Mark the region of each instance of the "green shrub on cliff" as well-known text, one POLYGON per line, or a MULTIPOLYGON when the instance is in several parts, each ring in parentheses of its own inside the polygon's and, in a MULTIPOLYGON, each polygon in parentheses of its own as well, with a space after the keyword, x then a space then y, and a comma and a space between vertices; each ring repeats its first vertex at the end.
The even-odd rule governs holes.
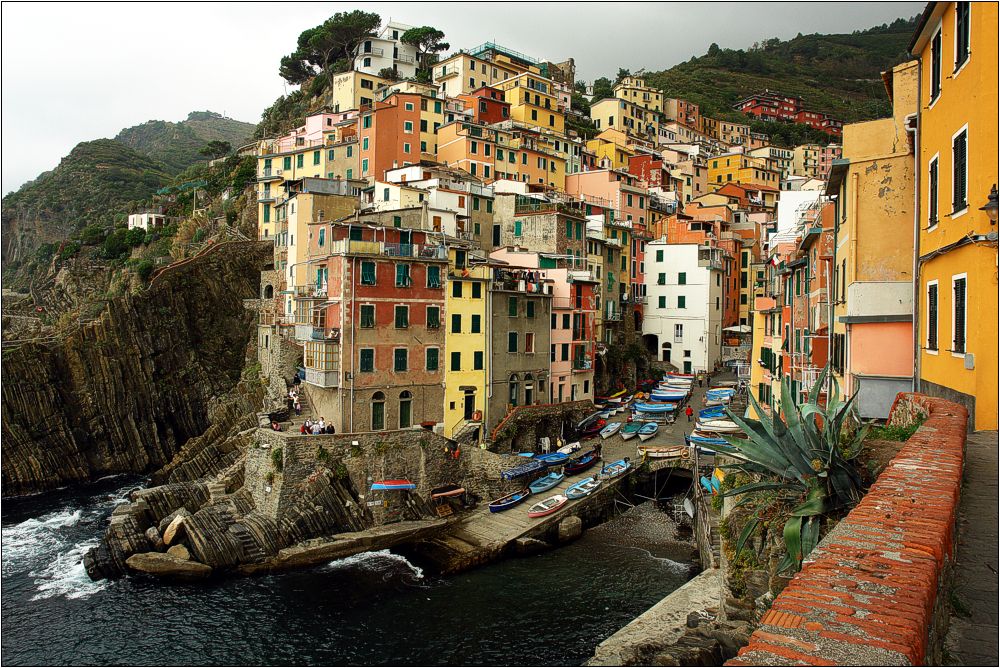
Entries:
POLYGON ((272 448, 270 455, 272 465, 275 471, 279 473, 283 472, 283 451, 281 447, 272 448))

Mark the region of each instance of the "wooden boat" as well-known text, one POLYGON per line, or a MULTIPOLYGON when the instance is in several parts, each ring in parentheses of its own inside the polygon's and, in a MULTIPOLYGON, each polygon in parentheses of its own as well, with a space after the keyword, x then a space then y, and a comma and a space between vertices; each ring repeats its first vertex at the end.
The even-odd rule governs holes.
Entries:
POLYGON ((595 464, 600 459, 596 450, 591 450, 578 458, 569 460, 564 466, 563 470, 566 475, 574 475, 586 470, 595 464))
POLYGON ((405 479, 394 479, 390 480, 385 480, 375 481, 371 486, 371 490, 376 491, 386 491, 409 490, 415 489, 416 485, 410 481, 405 479))
POLYGON ((581 429, 581 437, 590 437, 597 434, 607 425, 607 421, 604 419, 599 419, 581 429))
POLYGON ((728 445, 728 442, 723 438, 695 430, 687 437, 690 442, 699 445, 728 445))
POLYGON ((533 458, 532 460, 502 472, 501 477, 505 480, 512 480, 540 472, 546 468, 545 463, 533 458))
POLYGON ((612 479, 621 475, 627 471, 631 464, 625 459, 621 459, 606 465, 602 468, 600 476, 603 479, 612 479))
POLYGON ((592 477, 588 477, 568 487, 566 491, 566 495, 569 499, 573 500, 585 497, 592 493, 601 486, 601 482, 592 477))
POLYGON ((641 422, 634 421, 625 424, 619 432, 623 440, 629 440, 637 435, 642 426, 641 422))
POLYGON ((744 430, 733 421, 721 419, 710 419, 705 421, 700 420, 696 423, 695 430, 702 432, 719 434, 722 433, 740 433, 744 430))
POLYGON ((528 512, 528 516, 532 518, 542 517, 553 513, 567 503, 568 499, 565 495, 557 494, 531 506, 528 512))
POLYGON ((645 422, 638 431, 638 435, 641 441, 646 441, 653 438, 658 433, 659 425, 654 422, 645 422))
POLYGON ((600 435, 602 439, 606 439, 614 435, 622 427, 622 423, 618 422, 614 422, 616 423, 611 423, 606 426, 600 431, 600 435))
POLYGON ((604 420, 610 419, 617 411, 611 407, 607 409, 600 412, 600 418, 604 420))
POLYGON ((534 494, 542 493, 558 485, 565 477, 565 475, 557 472, 552 472, 532 482, 529 486, 530 491, 534 494))
POLYGON ((638 456, 645 456, 649 458, 663 459, 684 458, 688 456, 688 448, 682 445, 661 447, 651 446, 639 445, 637 449, 638 456))
POLYGON ((560 466, 566 463, 569 458, 569 454, 558 452, 554 452, 552 453, 544 454, 535 456, 535 460, 544 463, 546 467, 560 466))
POLYGON ((521 503, 530 496, 531 492, 529 488, 525 488, 495 500, 489 503, 489 509, 491 513, 501 512, 521 503))
POLYGON ((686 391, 678 390, 660 391, 654 390, 651 394, 651 401, 676 402, 682 401, 690 394, 686 391))
POLYGON ((572 442, 563 447, 558 449, 557 452, 563 453, 569 455, 577 451, 581 448, 581 444, 578 442, 572 442))
POLYGON ((446 485, 431 490, 431 499, 442 499, 460 496, 466 492, 465 488, 454 484, 446 485))

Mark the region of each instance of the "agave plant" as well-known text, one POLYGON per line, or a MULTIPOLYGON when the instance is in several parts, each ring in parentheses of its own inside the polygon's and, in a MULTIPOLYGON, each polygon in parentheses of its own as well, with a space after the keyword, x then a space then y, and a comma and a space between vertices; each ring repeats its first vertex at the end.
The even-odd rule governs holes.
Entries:
MULTIPOLYGON (((726 408, 729 418, 743 429, 747 438, 724 436, 729 446, 705 446, 720 453, 732 456, 741 461, 726 467, 757 477, 756 481, 728 490, 724 496, 744 496, 736 506, 744 505, 765 492, 794 507, 784 526, 783 535, 787 553, 778 570, 796 569, 818 543, 821 518, 826 514, 856 504, 862 495, 862 482, 852 461, 859 454, 867 432, 867 426, 856 430, 842 443, 841 436, 844 428, 857 421, 854 398, 842 401, 838 384, 832 379, 832 389, 825 406, 819 404, 819 395, 830 371, 826 366, 803 404, 794 399, 787 377, 781 381, 780 414, 775 410, 769 418, 750 393, 748 397, 759 419, 742 418, 726 408)), ((761 522, 759 507, 741 531, 736 547, 736 555, 741 553, 747 540, 761 522)))

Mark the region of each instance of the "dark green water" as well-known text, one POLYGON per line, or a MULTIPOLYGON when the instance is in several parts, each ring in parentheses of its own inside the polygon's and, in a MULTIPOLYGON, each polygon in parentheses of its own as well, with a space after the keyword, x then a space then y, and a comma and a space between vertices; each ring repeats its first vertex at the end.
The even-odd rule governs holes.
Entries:
POLYGON ((4 503, 2 522, 2 639, 0 657, 5 665, 114 664, 188 665, 230 664, 576 665, 585 660, 599 643, 688 579, 690 548, 676 542, 671 519, 648 503, 588 532, 572 545, 536 556, 509 560, 447 579, 428 575, 399 555, 383 552, 361 555, 305 571, 256 578, 222 579, 203 585, 165 586, 140 577, 92 584, 79 561, 101 532, 112 509, 133 486, 118 478, 77 493, 55 493, 4 503))

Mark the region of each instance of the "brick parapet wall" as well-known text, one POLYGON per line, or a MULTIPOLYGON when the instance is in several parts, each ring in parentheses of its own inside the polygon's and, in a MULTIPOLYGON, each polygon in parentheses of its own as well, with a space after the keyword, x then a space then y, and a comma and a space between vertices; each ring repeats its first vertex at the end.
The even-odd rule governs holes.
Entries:
POLYGON ((906 424, 922 414, 927 420, 903 446, 856 508, 827 535, 807 559, 803 568, 776 599, 745 647, 725 665, 939 665, 947 620, 947 587, 953 561, 966 436, 967 409, 957 403, 913 393, 898 394, 889 421, 906 424))

